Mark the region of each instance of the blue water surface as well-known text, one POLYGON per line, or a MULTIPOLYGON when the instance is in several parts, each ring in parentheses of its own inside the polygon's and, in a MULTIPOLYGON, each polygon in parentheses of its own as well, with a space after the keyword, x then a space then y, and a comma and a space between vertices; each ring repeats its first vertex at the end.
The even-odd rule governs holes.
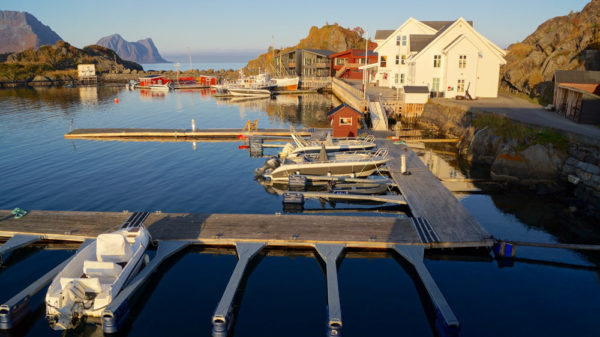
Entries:
MULTIPOLYGON (((335 103, 331 96, 321 95, 279 97, 272 100, 218 100, 205 91, 173 92, 161 94, 104 87, 98 88, 3 89, 0 93, 0 209, 22 208, 27 209, 95 211, 149 211, 207 213, 274 213, 282 211, 281 197, 267 192, 254 178, 253 170, 265 161, 261 158, 252 158, 234 142, 141 142, 69 140, 63 136, 71 128, 135 127, 146 128, 190 128, 193 118, 197 128, 240 128, 249 120, 258 119, 259 127, 327 127, 325 114, 335 103)), ((461 324, 460 336, 599 336, 596 321, 600 314, 600 287, 597 256, 566 250, 519 247, 517 254, 520 259, 508 264, 493 260, 490 255, 453 252, 430 253, 426 256, 425 263, 461 324)), ((327 287, 322 265, 311 251, 269 251, 252 269, 238 305, 234 336, 324 336, 327 318, 327 287)), ((343 334, 347 336, 435 336, 434 318, 422 288, 412 276, 412 270, 390 252, 373 253, 349 251, 341 262, 338 273, 343 320, 343 334)), ((210 336, 211 317, 237 261, 233 251, 194 247, 169 260, 143 290, 123 334, 131 336, 210 336)), ((488 232, 496 237, 525 241, 554 242, 571 240, 555 230, 561 219, 554 219, 543 206, 536 206, 501 195, 475 194, 461 198, 462 202, 488 232), (533 213, 541 215, 536 219, 527 218, 533 213)), ((40 246, 15 252, 0 270, 0 301, 4 301, 73 253, 75 248, 40 246)), ((8 335, 57 336, 62 334, 50 329, 43 317, 43 308, 38 305, 28 325, 8 335)), ((101 336, 101 328, 88 325, 66 335, 101 336)), ((324 206, 313 200, 306 206, 317 209, 324 206)))

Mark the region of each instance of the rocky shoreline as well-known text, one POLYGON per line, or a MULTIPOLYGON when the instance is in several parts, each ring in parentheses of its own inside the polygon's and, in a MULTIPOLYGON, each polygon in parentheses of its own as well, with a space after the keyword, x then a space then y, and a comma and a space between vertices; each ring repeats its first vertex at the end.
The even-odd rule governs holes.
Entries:
POLYGON ((587 215, 600 220, 600 140, 562 131, 545 129, 510 120, 492 113, 475 112, 463 107, 442 105, 435 103, 428 103, 419 122, 420 127, 430 129, 447 136, 461 138, 456 149, 459 157, 472 165, 484 165, 489 168, 490 178, 507 186, 526 188, 539 194, 547 194, 561 192, 576 198, 574 209, 580 210, 587 215))

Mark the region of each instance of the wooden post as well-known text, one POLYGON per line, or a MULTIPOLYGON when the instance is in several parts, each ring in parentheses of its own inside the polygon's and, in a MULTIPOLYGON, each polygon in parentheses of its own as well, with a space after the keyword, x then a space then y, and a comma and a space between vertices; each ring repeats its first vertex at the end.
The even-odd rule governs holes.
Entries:
POLYGON ((401 173, 404 174, 406 173, 406 158, 405 154, 402 154, 401 157, 401 173))
POLYGON ((196 128, 195 121, 193 118, 191 121, 192 127, 192 131, 195 132, 196 128))

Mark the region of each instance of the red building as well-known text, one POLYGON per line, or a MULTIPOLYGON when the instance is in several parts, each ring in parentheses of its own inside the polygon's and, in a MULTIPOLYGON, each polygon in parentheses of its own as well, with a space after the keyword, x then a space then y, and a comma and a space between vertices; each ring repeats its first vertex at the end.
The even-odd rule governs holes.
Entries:
POLYGON ((216 77, 207 75, 200 75, 200 76, 196 78, 196 83, 207 87, 209 87, 217 84, 217 80, 216 77))
POLYGON ((332 133, 332 137, 357 137, 358 131, 358 122, 362 115, 360 112, 351 107, 346 104, 342 104, 327 113, 327 117, 330 121, 333 132, 332 133))
POLYGON ((149 75, 151 76, 140 77, 139 80, 139 86, 142 87, 149 87, 150 85, 154 85, 158 84, 159 85, 168 83, 173 81, 169 79, 167 79, 163 76, 159 75, 149 75))
MULTIPOLYGON (((349 79, 362 79, 363 73, 358 67, 365 64, 365 49, 351 49, 336 53, 329 56, 332 61, 332 72, 334 77, 349 79)), ((368 49, 367 54, 368 64, 378 63, 378 54, 368 49)))

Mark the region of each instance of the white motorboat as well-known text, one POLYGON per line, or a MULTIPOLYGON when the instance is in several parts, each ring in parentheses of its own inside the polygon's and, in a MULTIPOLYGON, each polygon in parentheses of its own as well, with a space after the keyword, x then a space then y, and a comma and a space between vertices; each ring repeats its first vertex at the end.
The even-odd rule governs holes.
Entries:
POLYGON ((326 152, 364 151, 372 150, 376 148, 375 137, 371 135, 369 135, 363 138, 333 138, 329 132, 325 140, 307 140, 295 134, 294 130, 292 127, 291 135, 294 144, 290 143, 286 144, 280 153, 280 157, 284 158, 290 156, 296 156, 309 153, 319 153, 324 146, 326 152))
POLYGON ((159 84, 152 84, 148 86, 150 90, 163 91, 169 91, 172 89, 172 85, 170 81, 169 83, 159 84))
POLYGON ((59 274, 54 279, 48 289, 45 300, 46 304, 46 317, 51 327, 56 330, 65 330, 76 326, 82 317, 95 318, 100 318, 104 310, 134 276, 138 273, 144 262, 144 256, 150 241, 150 235, 143 225, 124 227, 114 232, 101 234, 94 241, 77 253, 59 274))
POLYGON ((272 91, 270 89, 258 88, 235 87, 234 87, 228 87, 227 89, 230 94, 234 96, 259 96, 264 97, 271 96, 272 91))
POLYGON ((284 182, 288 180, 290 175, 342 176, 351 177, 366 177, 372 174, 381 166, 389 161, 389 155, 386 149, 380 149, 376 153, 366 152, 342 152, 324 153, 304 154, 298 156, 281 159, 271 158, 262 168, 255 170, 256 174, 260 174, 274 182, 284 182))

